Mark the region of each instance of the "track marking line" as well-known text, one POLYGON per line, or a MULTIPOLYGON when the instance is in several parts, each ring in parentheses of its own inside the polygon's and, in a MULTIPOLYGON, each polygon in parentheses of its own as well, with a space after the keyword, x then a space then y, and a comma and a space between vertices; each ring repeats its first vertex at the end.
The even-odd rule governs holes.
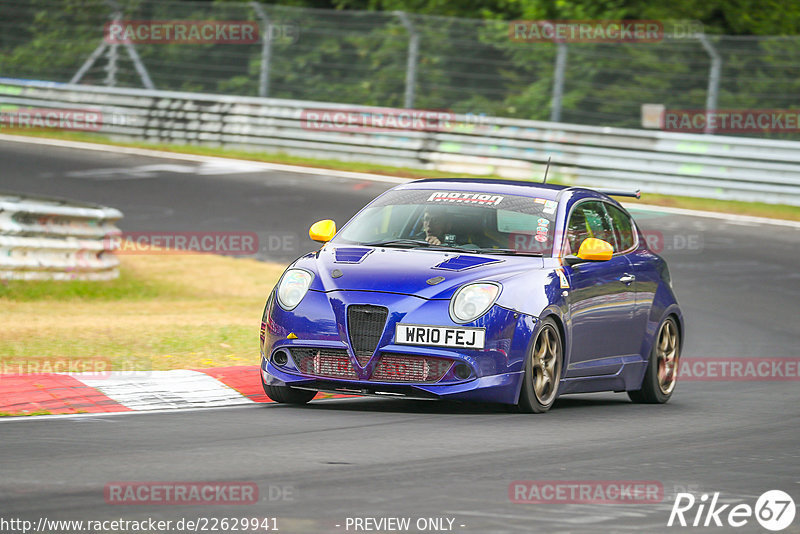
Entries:
POLYGON ((125 147, 93 143, 0 134, 0 141, 18 142, 77 149, 161 158, 214 164, 221 168, 232 163, 240 165, 248 164, 252 165, 253 171, 262 170, 269 170, 304 174, 329 176, 350 179, 390 183, 407 183, 409 179, 392 176, 300 166, 221 157, 177 153, 131 147, 125 147))
POLYGON ((47 411, 57 414, 73 414, 79 412, 98 412, 102 413, 128 411, 129 409, 95 388, 86 385, 76 378, 68 374, 50 373, 33 373, 31 374, 0 374, 0 390, 3 394, 0 400, 0 411, 21 414, 39 411, 47 411))
POLYGON ((622 205, 629 210, 655 211, 665 213, 688 216, 709 218, 721 220, 736 224, 769 224, 789 227, 794 228, 800 228, 800 221, 795 221, 726 213, 686 209, 645 204, 623 203, 622 205))
MULTIPOLYGON (((286 407, 290 406, 274 402, 262 403, 251 403, 222 406, 213 406, 178 408, 170 408, 151 410, 97 413, 56 414, 32 416, 12 416, 0 417, 0 424, 8 422, 54 420, 67 421, 74 418, 87 418, 110 417, 125 415, 177 414, 193 412, 232 409, 256 409, 286 407)), ((339 398, 324 398, 314 399, 312 403, 349 402, 366 399, 366 397, 343 397, 339 398)))
MULTIPOLYGON (((401 184, 411 181, 411 179, 393 176, 281 164, 231 158, 176 153, 156 150, 74 141, 0 134, 0 141, 6 141, 116 153, 168 159, 209 163, 224 169, 224 165, 236 164, 241 165, 247 164, 249 168, 293 173, 334 177, 364 181, 401 184)), ((743 215, 642 204, 624 203, 625 208, 638 209, 690 216, 711 218, 732 221, 737 221, 784 226, 794 228, 800 228, 800 221, 795 221, 743 215)))
POLYGON ((94 418, 119 415, 136 415, 165 414, 169 413, 174 414, 211 410, 235 409, 246 408, 259 408, 271 406, 277 406, 277 403, 252 403, 248 404, 241 404, 230 406, 202 407, 175 409, 166 409, 135 411, 100 413, 55 414, 32 416, 14 416, 0 417, 0 424, 9 422, 53 420, 68 421, 75 418, 94 418))
POLYGON ((130 376, 130 373, 115 371, 107 377, 81 377, 79 373, 71 375, 85 384, 98 390, 108 397, 133 410, 145 411, 174 408, 179 409, 202 406, 227 406, 239 404, 249 404, 253 401, 220 381, 202 372, 189 370, 173 370, 171 371, 153 371, 144 376, 130 376))

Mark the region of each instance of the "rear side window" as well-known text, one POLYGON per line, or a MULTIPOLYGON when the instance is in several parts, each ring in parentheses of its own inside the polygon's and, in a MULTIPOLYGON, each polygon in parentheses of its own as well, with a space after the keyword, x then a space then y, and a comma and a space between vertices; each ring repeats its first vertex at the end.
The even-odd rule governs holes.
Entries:
POLYGON ((596 201, 588 201, 577 204, 571 212, 568 224, 568 243, 569 249, 568 254, 577 254, 581 244, 586 238, 595 238, 604 240, 612 244, 617 253, 617 244, 611 224, 602 202, 596 201))
POLYGON ((611 241, 615 248, 615 252, 620 252, 628 250, 633 247, 635 242, 634 231, 634 227, 631 219, 625 212, 613 205, 605 203, 605 208, 611 221, 613 233, 615 241, 611 241))

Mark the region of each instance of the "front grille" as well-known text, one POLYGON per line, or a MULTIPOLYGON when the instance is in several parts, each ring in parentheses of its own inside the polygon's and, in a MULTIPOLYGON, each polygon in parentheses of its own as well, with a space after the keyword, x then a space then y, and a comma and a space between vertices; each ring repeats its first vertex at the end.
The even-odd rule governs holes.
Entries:
POLYGON ((439 380, 445 375, 454 362, 448 359, 419 356, 412 356, 383 352, 372 375, 370 380, 388 382, 435 382, 439 380))
POLYGON ((375 351, 383 333, 388 313, 388 309, 384 307, 365 305, 350 305, 347 312, 348 332, 351 346, 360 365, 365 366, 375 351))
POLYGON ((299 371, 304 374, 313 376, 348 379, 358 379, 357 375, 346 350, 341 349, 290 348, 291 355, 299 371))

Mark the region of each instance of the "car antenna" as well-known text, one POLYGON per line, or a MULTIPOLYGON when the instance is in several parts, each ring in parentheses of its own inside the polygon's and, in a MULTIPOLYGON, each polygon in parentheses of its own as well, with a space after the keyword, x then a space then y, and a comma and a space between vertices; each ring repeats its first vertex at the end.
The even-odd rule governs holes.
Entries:
POLYGON ((550 165, 551 157, 552 156, 548 156, 548 158, 543 180, 542 184, 545 184, 546 182, 547 177, 550 165))

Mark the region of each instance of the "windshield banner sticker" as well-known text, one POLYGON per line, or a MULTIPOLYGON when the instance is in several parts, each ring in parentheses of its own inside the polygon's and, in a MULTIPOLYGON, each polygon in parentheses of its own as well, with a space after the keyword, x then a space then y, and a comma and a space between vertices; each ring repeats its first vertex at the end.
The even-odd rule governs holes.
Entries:
POLYGON ((504 197, 499 195, 494 195, 474 193, 452 192, 434 192, 427 200, 430 202, 446 202, 470 204, 476 204, 490 206, 495 206, 500 204, 504 197))

